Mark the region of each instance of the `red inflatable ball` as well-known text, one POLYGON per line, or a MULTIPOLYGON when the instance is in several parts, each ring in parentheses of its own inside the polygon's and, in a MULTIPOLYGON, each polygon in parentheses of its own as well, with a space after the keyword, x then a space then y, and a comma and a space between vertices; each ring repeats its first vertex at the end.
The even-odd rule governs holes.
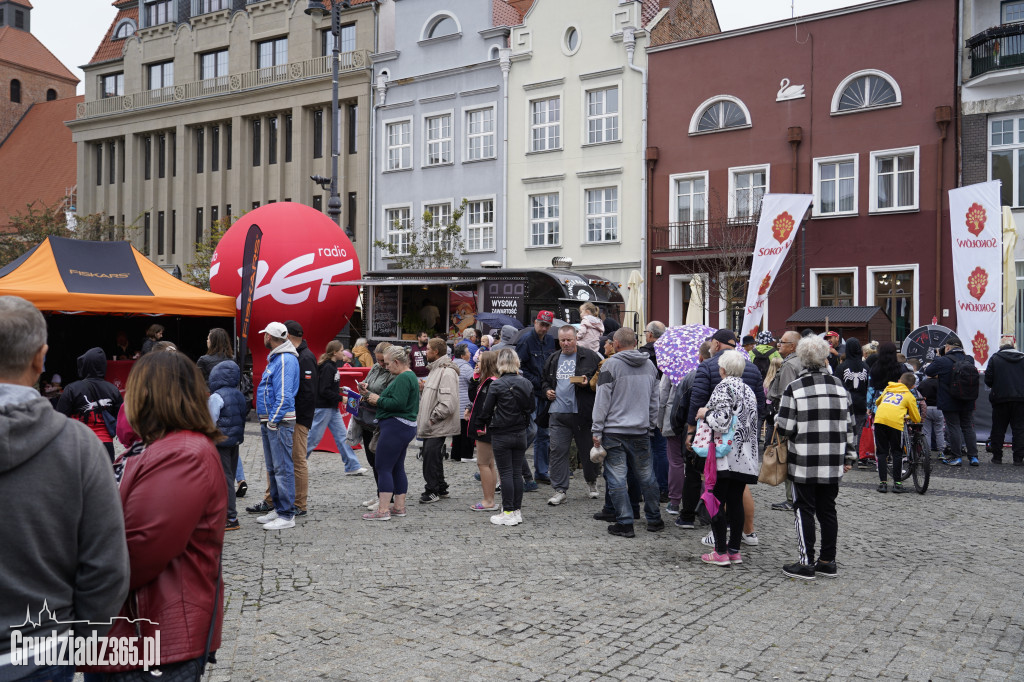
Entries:
MULTIPOLYGON (((304 329, 304 338, 312 351, 319 357, 326 345, 348 322, 355 308, 359 286, 328 286, 332 283, 360 279, 361 269, 353 245, 342 229, 323 213, 305 205, 288 202, 278 202, 259 207, 238 219, 219 242, 211 262, 210 290, 220 294, 236 297, 236 310, 240 309, 241 279, 244 244, 251 225, 259 225, 262 234, 249 334, 249 347, 252 353, 254 383, 258 383, 266 364, 267 350, 259 333, 270 322, 298 321, 304 329)), ((239 311, 237 319, 240 334, 241 322, 239 311)))

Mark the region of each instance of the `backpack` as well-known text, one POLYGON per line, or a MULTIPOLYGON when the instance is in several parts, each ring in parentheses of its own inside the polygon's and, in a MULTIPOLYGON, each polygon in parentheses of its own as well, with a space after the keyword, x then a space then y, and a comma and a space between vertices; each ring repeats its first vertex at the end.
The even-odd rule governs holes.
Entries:
POLYGON ((973 358, 965 355, 962 359, 958 357, 953 360, 953 367, 951 371, 949 390, 951 397, 963 401, 975 401, 979 395, 979 373, 976 368, 973 358))
POLYGON ((753 363, 761 373, 762 381, 766 378, 769 370, 771 361, 770 357, 773 353, 777 352, 774 348, 770 348, 766 353, 762 354, 763 353, 756 348, 751 352, 753 363))

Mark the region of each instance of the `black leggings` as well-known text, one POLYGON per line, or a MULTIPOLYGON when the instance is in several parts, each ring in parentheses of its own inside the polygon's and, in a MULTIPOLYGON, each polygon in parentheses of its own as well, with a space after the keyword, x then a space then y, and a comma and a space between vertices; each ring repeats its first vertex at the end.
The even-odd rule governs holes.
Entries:
POLYGON ((492 434, 492 446, 495 462, 500 478, 503 511, 515 511, 521 508, 524 486, 523 473, 523 466, 527 444, 526 431, 512 433, 492 434))
POLYGON ((714 533, 715 543, 715 551, 720 554, 728 552, 739 553, 741 544, 741 536, 745 519, 743 504, 744 483, 730 478, 718 478, 712 493, 720 503, 718 513, 711 519, 711 526, 714 533), (728 542, 725 534, 728 528, 728 542))
POLYGON ((903 454, 902 445, 902 431, 883 424, 875 423, 874 428, 876 456, 880 481, 887 482, 887 460, 892 456, 894 477, 897 482, 901 479, 903 454))

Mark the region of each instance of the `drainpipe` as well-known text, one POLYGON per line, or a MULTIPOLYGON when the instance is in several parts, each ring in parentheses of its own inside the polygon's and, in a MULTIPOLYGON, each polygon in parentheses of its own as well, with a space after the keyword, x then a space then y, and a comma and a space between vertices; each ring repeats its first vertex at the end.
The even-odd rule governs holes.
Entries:
POLYGON ((375 269, 374 258, 374 244, 376 237, 374 226, 377 217, 376 208, 376 179, 374 174, 376 166, 375 160, 377 149, 375 142, 376 120, 379 109, 384 106, 386 99, 388 79, 382 74, 377 76, 375 84, 376 96, 373 106, 373 114, 371 118, 370 167, 370 206, 368 220, 368 262, 371 270, 375 269))
MULTIPOLYGON (((798 184, 798 148, 802 140, 802 127, 798 126, 788 128, 788 141, 791 147, 792 155, 791 192, 795 194, 799 193, 798 184)), ((797 278, 794 273, 792 289, 792 305, 794 313, 798 308, 798 299, 797 278)), ((805 225, 801 233, 801 246, 803 249, 803 234, 806 229, 805 225)), ((793 257, 795 261, 795 253, 793 257)))
POLYGON ((937 165, 935 208, 936 219, 935 256, 935 317, 940 317, 941 310, 942 252, 942 233, 943 223, 942 219, 943 189, 944 145, 947 135, 947 128, 952 119, 952 108, 948 106, 937 106, 935 110, 935 119, 940 131, 940 136, 937 147, 938 154, 937 165))
POLYGON ((509 137, 508 133, 509 125, 508 119, 509 103, 509 76, 511 65, 511 49, 506 47, 499 50, 499 62, 502 73, 503 87, 502 108, 503 148, 502 152, 503 156, 501 165, 503 174, 502 183, 503 192, 502 203, 502 219, 503 223, 501 260, 503 268, 507 266, 508 223, 509 189, 508 169, 509 157, 509 137))
MULTIPOLYGON (((648 70, 635 65, 634 61, 636 46, 635 34, 636 29, 632 27, 623 27, 623 41, 626 48, 629 68, 642 75, 642 104, 643 108, 641 132, 642 138, 641 148, 646 150, 648 139, 647 127, 648 123, 648 70)), ((648 177, 646 159, 641 184, 641 212, 642 226, 640 239, 641 267, 641 278, 644 284, 644 307, 650 317, 650 288, 648 284, 648 274, 647 231, 650 227, 647 223, 647 199, 648 177)))

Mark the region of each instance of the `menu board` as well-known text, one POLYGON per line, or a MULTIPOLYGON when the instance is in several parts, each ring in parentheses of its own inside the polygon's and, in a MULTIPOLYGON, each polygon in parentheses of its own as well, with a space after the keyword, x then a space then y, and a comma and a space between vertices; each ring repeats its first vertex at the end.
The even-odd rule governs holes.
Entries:
POLYGON ((484 309, 488 312, 506 315, 521 321, 521 317, 524 311, 525 305, 526 283, 522 281, 499 280, 486 282, 484 286, 484 309))
POLYGON ((377 286, 373 288, 372 338, 397 338, 399 333, 399 290, 398 286, 390 287, 377 286))

